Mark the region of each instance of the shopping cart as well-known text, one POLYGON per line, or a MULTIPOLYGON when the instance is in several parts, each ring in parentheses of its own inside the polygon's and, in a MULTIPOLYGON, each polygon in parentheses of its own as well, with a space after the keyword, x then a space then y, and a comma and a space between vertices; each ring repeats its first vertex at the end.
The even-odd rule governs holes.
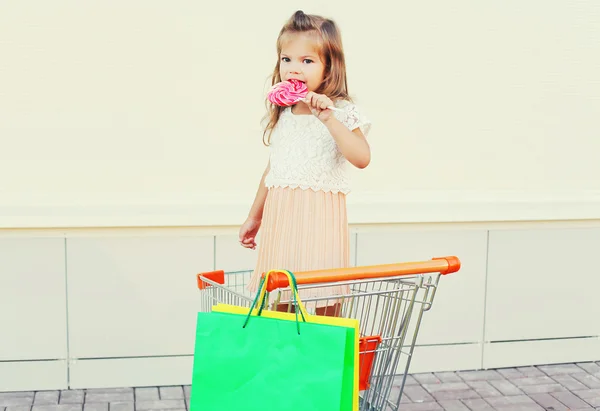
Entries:
MULTIPOLYGON (((436 258, 426 261, 353 267, 349 268, 294 272, 302 300, 308 312, 314 314, 324 307, 335 307, 336 312, 331 314, 359 320, 360 331, 359 354, 359 372, 360 410, 369 411, 399 410, 400 404, 423 313, 430 309, 439 283, 440 276, 458 271, 462 265, 456 256, 436 258), (311 290, 320 287, 333 287, 347 291, 326 297, 302 297, 302 293, 311 294, 311 290)), ((221 270, 197 274, 197 283, 201 293, 200 310, 209 313, 212 307, 218 303, 250 307, 255 296, 246 289, 253 271, 225 272, 221 270)), ((286 307, 289 312, 294 308, 290 298, 288 277, 282 273, 271 273, 268 280, 269 304, 266 308, 272 310, 286 307)))

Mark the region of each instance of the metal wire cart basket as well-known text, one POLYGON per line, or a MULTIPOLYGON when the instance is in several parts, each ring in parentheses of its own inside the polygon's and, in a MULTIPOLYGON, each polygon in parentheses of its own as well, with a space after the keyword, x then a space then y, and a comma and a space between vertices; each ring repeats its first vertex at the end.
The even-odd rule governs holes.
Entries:
MULTIPOLYGON (((401 400, 423 314, 431 308, 442 275, 457 272, 462 264, 457 257, 451 256, 424 261, 299 272, 294 272, 301 295, 304 289, 310 295, 316 288, 333 287, 347 291, 324 297, 303 297, 302 300, 309 314, 322 314, 323 307, 335 307, 336 312, 326 314, 359 320, 360 327, 359 354, 359 372, 360 410, 399 410, 401 400)), ((221 270, 197 274, 197 280, 201 295, 200 310, 209 313, 212 307, 219 303, 250 307, 255 296, 247 288, 252 271, 225 272, 221 270)), ((269 295, 269 304, 267 308, 272 310, 287 306, 289 310, 293 309, 287 275, 269 275, 267 288, 269 295)))

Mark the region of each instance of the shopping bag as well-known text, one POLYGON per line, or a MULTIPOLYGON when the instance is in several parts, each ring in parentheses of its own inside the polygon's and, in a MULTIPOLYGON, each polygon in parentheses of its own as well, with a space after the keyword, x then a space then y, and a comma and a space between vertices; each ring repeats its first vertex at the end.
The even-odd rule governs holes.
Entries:
POLYGON ((301 314, 296 316, 297 322, 261 316, 259 310, 256 315, 251 314, 256 300, 247 315, 242 315, 218 312, 198 313, 190 404, 190 411, 224 411, 276 409, 280 411, 307 409, 318 411, 342 410, 341 405, 344 369, 349 327, 335 327, 309 322, 301 314))
MULTIPOLYGON (((344 362, 344 380, 342 392, 342 409, 347 410, 358 411, 359 407, 359 321, 356 319, 311 315, 307 313, 302 301, 298 297, 296 286, 294 291, 299 310, 305 316, 307 321, 315 323, 349 328, 349 335, 346 348, 346 356, 344 362)), ((212 308, 213 312, 221 312, 241 315, 248 313, 248 308, 227 304, 219 303, 212 308)), ((263 310, 260 316, 290 321, 295 321, 296 315, 293 313, 263 310)), ((277 271, 285 273, 290 279, 289 283, 292 287, 293 279, 290 272, 286 270, 274 270, 266 273, 265 276, 264 287, 260 288, 257 293, 259 302, 259 307, 266 299, 266 282, 269 276, 272 272, 277 271)), ((251 313, 254 315, 258 314, 259 308, 254 308, 251 313)))

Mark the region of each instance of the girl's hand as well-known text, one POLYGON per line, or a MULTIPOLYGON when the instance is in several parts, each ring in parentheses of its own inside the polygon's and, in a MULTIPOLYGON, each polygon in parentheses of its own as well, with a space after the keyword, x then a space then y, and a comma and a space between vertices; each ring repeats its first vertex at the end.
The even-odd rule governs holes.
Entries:
POLYGON ((332 111, 326 107, 330 106, 334 106, 333 101, 324 95, 315 93, 311 91, 312 92, 307 93, 305 100, 304 100, 311 110, 311 111, 317 118, 323 122, 328 121, 332 116, 332 111))
POLYGON ((239 231, 239 241, 241 246, 252 249, 256 249, 256 244, 255 240, 262 221, 259 220, 248 218, 241 227, 239 231))

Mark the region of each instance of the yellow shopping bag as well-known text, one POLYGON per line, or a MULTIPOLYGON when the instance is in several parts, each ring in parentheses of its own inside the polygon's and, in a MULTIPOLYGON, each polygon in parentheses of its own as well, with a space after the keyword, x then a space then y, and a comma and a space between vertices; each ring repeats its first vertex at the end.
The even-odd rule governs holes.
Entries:
MULTIPOLYGON (((262 305, 266 296, 266 291, 268 276, 274 272, 282 272, 288 276, 290 287, 294 294, 298 307, 299 314, 304 317, 307 322, 334 326, 338 326, 350 328, 354 330, 354 366, 352 406, 352 411, 358 411, 359 375, 359 321, 356 319, 322 316, 308 314, 302 302, 299 298, 297 288, 290 272, 286 270, 272 270, 267 272, 262 282, 263 286, 258 290, 259 294, 256 300, 259 301, 258 308, 254 308, 250 314, 253 315, 260 315, 264 317, 290 321, 296 321, 298 313, 292 313, 264 310, 261 309, 262 305)), ((219 303, 212 308, 213 312, 217 312, 246 315, 248 314, 248 308, 227 304, 219 303)))

